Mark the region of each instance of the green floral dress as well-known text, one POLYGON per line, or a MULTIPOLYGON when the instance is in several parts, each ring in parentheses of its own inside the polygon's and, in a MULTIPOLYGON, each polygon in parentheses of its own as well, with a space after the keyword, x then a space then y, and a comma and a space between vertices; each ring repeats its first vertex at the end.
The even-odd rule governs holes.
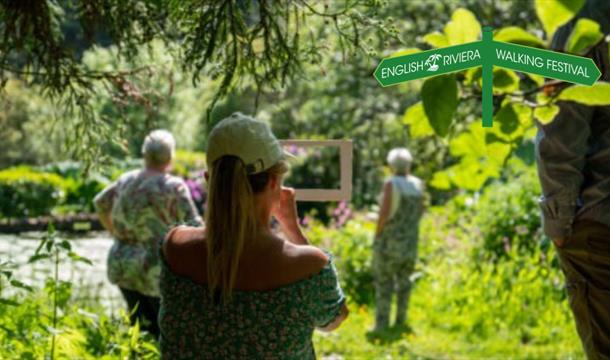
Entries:
POLYGON ((312 337, 314 328, 326 326, 338 316, 345 298, 339 283, 336 270, 331 257, 327 264, 318 274, 306 279, 268 291, 234 291, 232 300, 228 305, 217 304, 211 301, 206 286, 195 283, 191 279, 174 274, 169 268, 161 251, 162 266, 160 287, 161 291, 161 305, 159 317, 161 351, 163 359, 315 359, 312 337))

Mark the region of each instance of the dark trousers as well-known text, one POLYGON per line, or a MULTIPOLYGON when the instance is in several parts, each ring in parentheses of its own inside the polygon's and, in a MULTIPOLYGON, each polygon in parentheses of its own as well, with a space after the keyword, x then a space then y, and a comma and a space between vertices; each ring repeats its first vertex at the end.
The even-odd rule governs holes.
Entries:
POLYGON ((569 302, 575 319, 577 330, 582 342, 587 357, 592 360, 605 359, 610 359, 610 227, 600 223, 584 220, 575 222, 572 235, 568 237, 562 247, 557 248, 562 269, 566 278, 566 286, 569 298, 569 302))
POLYGON ((119 287, 122 294, 127 303, 131 317, 130 315, 131 325, 135 324, 136 320, 139 320, 140 329, 147 331, 157 339, 159 336, 159 329, 157 319, 160 305, 160 301, 158 297, 152 297, 144 295, 139 292, 119 287))

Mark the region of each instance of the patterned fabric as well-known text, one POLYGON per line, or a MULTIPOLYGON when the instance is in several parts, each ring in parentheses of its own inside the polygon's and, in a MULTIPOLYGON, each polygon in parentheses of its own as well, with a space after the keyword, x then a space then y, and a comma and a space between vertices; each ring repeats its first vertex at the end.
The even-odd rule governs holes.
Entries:
POLYGON ((423 210, 423 193, 421 189, 421 181, 413 176, 412 184, 420 184, 418 187, 409 187, 410 191, 398 191, 393 184, 392 192, 400 194, 396 213, 386 223, 381 233, 374 243, 373 248, 373 266, 376 294, 376 329, 380 330, 389 326, 389 318, 392 294, 396 293, 397 303, 396 324, 403 324, 405 320, 412 283, 410 277, 414 269, 417 256, 417 250, 419 230, 419 223, 423 210))
POLYGON ((270 291, 234 291, 232 301, 225 306, 211 301, 206 286, 197 284, 189 279, 173 274, 161 256, 163 265, 161 275, 161 307, 159 317, 161 351, 163 359, 316 359, 312 342, 313 328, 326 326, 338 316, 345 298, 338 281, 337 273, 331 259, 319 273, 309 278, 270 291))
POLYGON ((111 282, 127 289, 137 291, 148 296, 159 296, 159 282, 160 266, 158 258, 157 246, 170 227, 179 222, 201 223, 188 189, 183 180, 168 174, 144 170, 135 170, 125 174, 98 194, 94 200, 98 212, 110 214, 114 230, 115 240, 107 259, 108 278, 111 282))
POLYGON ((418 178, 409 174, 408 176, 392 176, 390 180, 392 184, 392 197, 390 214, 388 219, 391 219, 397 211, 399 206, 400 202, 401 195, 405 195, 412 196, 416 197, 421 195, 423 191, 423 182, 418 178))

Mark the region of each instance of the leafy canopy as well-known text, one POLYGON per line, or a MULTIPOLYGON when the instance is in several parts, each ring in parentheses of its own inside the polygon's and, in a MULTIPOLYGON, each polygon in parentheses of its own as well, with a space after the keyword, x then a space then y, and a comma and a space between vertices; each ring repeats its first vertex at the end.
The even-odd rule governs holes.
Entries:
MULTIPOLYGON (((531 147, 536 120, 543 124, 550 123, 560 110, 556 104, 560 100, 577 102, 591 106, 610 105, 610 84, 601 81, 590 87, 577 85, 572 86, 554 81, 544 84, 544 79, 538 75, 524 74, 501 68, 494 68, 493 75, 494 112, 494 127, 488 130, 480 126, 481 68, 473 68, 453 74, 434 77, 424 80, 420 94, 421 100, 405 110, 403 122, 408 125, 411 138, 423 138, 436 135, 447 139, 451 155, 458 161, 434 174, 431 185, 438 189, 450 189, 454 187, 476 191, 491 178, 501 176, 501 171, 511 155, 523 153, 524 147, 531 147), (466 125, 457 123, 455 119, 464 113, 468 113, 466 125), (472 114, 472 99, 477 104, 475 114, 472 114)), ((476 41, 481 31, 480 23, 472 12, 464 8, 455 10, 442 32, 435 31, 423 36, 423 41, 434 48, 476 41)), ((584 0, 541 0, 535 2, 536 13, 547 35, 550 40, 557 28, 573 19, 583 5, 584 0)), ((583 55, 603 38, 599 24, 590 19, 582 18, 577 21, 565 45, 565 51, 579 55, 583 55)), ((542 48, 548 48, 548 42, 518 26, 508 26, 495 30, 495 40, 542 48)))

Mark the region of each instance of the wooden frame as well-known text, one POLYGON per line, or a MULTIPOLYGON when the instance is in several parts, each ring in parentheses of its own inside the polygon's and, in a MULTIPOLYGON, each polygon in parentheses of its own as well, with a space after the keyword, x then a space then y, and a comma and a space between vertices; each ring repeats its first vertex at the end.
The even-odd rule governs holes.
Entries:
POLYGON ((299 147, 338 147, 340 151, 340 189, 295 189, 296 201, 347 201, 351 199, 352 185, 352 167, 353 145, 352 140, 280 140, 280 144, 284 147, 292 145, 299 147))

